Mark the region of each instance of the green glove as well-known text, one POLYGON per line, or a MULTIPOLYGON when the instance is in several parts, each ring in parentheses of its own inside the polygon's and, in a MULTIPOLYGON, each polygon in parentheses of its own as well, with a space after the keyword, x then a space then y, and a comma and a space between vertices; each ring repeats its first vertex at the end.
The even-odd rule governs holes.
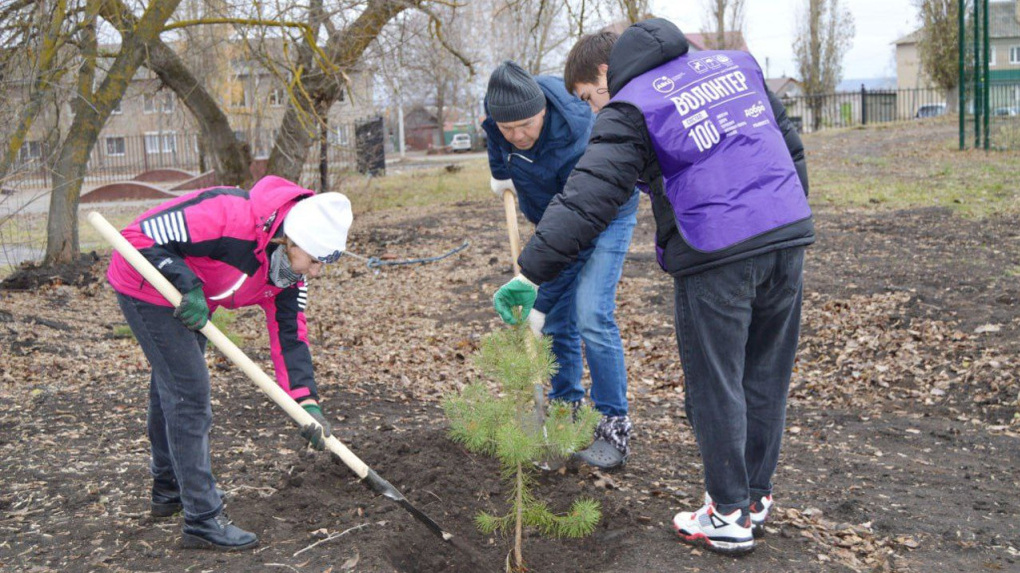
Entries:
POLYGON ((537 296, 538 287, 522 275, 518 275, 499 289, 493 297, 495 309, 505 323, 514 324, 526 320, 535 303, 537 296), (520 316, 515 316, 514 307, 521 307, 520 316))
POLYGON ((180 305, 175 309, 174 316, 180 320, 188 328, 192 330, 199 330, 205 326, 208 321, 209 315, 209 310, 201 287, 197 287, 183 295, 180 305))
POLYGON ((331 434, 331 426, 325 417, 319 405, 312 403, 302 404, 302 408, 311 415, 318 424, 308 424, 301 427, 300 432, 301 437, 308 441, 313 448, 322 451, 325 447, 326 440, 331 434))

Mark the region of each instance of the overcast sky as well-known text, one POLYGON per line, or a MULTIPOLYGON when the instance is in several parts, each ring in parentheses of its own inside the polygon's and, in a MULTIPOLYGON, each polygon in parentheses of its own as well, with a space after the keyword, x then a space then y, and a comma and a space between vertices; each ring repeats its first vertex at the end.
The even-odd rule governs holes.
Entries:
MULTIPOLYGON (((857 79, 895 76, 894 41, 917 28, 917 11, 912 0, 841 0, 841 4, 849 8, 855 19, 856 34, 853 44, 844 61, 844 79, 857 79)), ((796 21, 808 0, 745 0, 746 8, 745 34, 750 51, 764 68, 768 59, 769 76, 796 75, 792 46, 795 37, 796 21)), ((653 12, 657 15, 669 18, 684 31, 701 31, 704 11, 702 0, 652 0, 653 12)))

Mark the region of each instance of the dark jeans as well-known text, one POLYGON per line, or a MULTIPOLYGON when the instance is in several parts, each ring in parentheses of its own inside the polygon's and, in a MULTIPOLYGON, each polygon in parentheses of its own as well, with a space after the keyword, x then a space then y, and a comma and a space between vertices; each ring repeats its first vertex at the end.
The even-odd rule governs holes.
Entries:
POLYGON ((771 479, 777 465, 785 422, 786 400, 798 342, 803 285, 803 246, 759 255, 690 276, 675 279, 675 315, 677 336, 685 379, 685 409, 697 440, 704 465, 706 490, 723 514, 748 507, 751 500, 771 493, 771 479))
POLYGON ((223 507, 211 470, 209 435, 212 419, 210 396, 210 381, 204 355, 206 339, 202 334, 187 329, 173 314, 174 308, 155 305, 118 293, 117 298, 124 315, 152 368, 149 391, 148 430, 152 453, 150 469, 156 488, 163 491, 179 486, 186 521, 201 521, 218 515, 223 507))

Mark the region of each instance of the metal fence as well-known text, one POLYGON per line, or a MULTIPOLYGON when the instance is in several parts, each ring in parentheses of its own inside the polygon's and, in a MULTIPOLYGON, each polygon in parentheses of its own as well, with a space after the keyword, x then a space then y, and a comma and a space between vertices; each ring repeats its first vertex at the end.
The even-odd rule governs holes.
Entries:
POLYGON ((859 91, 830 93, 813 96, 800 95, 782 98, 788 115, 800 131, 807 133, 830 128, 842 128, 886 122, 902 121, 944 115, 948 110, 945 91, 933 89, 870 90, 863 86, 859 91))
MULTIPOLYGON (((200 134, 167 130, 134 136, 101 136, 91 154, 87 166, 83 192, 98 185, 134 179, 147 171, 159 169, 176 169, 199 175, 209 170, 209 153, 203 149, 200 134)), ((324 164, 328 174, 358 169, 358 150, 356 132, 358 126, 377 123, 381 118, 373 118, 332 128, 326 134, 325 142, 313 144, 309 149, 301 179, 302 184, 317 186, 324 164), (322 161, 324 151, 327 162, 322 161)), ((18 190, 35 189, 49 189, 51 185, 51 163, 54 159, 52 150, 42 143, 33 142, 23 147, 16 163, 3 184, 8 193, 18 190)), ((236 137, 250 146, 254 159, 265 158, 275 143, 277 130, 235 131, 236 137)))
POLYGON ((1020 8, 1014 2, 990 2, 986 0, 958 0, 958 70, 960 79, 959 106, 966 112, 959 117, 959 148, 964 149, 970 146, 983 149, 1020 150, 1020 44, 1020 8))

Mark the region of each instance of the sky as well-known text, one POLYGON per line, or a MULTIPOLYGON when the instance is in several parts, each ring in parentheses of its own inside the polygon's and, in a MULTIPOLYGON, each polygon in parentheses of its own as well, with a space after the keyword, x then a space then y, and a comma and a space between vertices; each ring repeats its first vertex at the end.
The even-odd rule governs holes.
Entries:
MULTIPOLYGON (((918 28, 917 10, 913 0, 841 0, 841 4, 849 9, 854 17, 856 35, 844 61, 843 79, 859 79, 895 76, 894 41, 918 28)), ((745 0, 745 36, 750 50, 763 68, 768 67, 768 76, 797 75, 792 46, 795 36, 797 18, 807 4, 807 0, 745 0)), ((702 0, 652 0, 653 14, 671 19, 683 31, 699 32, 702 28, 705 10, 702 0)))

